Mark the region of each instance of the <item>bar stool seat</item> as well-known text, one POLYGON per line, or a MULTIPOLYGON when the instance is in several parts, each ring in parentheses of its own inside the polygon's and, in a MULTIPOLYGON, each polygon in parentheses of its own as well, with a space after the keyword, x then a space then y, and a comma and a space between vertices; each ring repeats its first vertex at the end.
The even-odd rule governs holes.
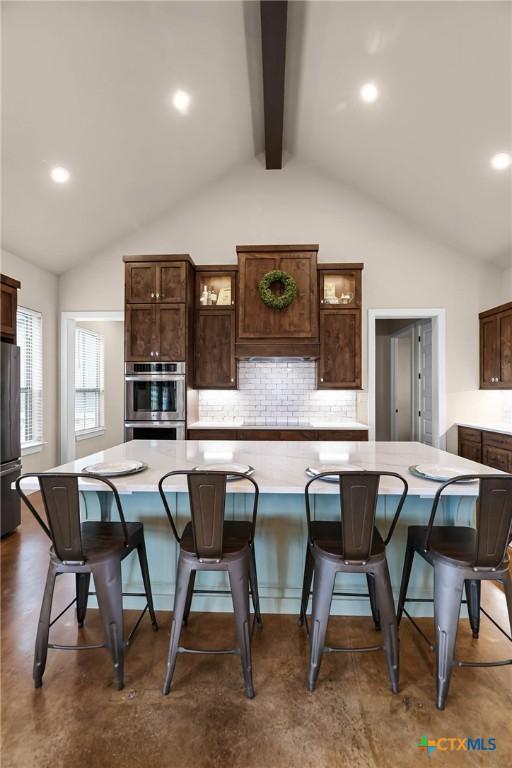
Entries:
MULTIPOLYGON (((252 523, 248 521, 224 521, 223 530, 223 556, 231 555, 239 552, 249 545, 252 535, 252 523)), ((193 524, 191 520, 186 525, 181 538, 181 548, 186 552, 196 554, 193 531, 193 524)))
MULTIPOLYGON (((137 522, 125 523, 127 535, 126 543, 122 524, 114 522, 92 521, 82 522, 80 527, 82 543, 82 549, 85 559, 90 563, 100 560, 115 553, 119 554, 122 559, 130 554, 138 546, 144 535, 142 523, 137 522)), ((49 552, 53 558, 58 558, 52 545, 49 552)))
MULTIPOLYGON (((423 553, 428 562, 433 562, 435 556, 459 564, 472 565, 477 545, 477 531, 472 528, 461 526, 433 526, 429 542, 429 551, 423 553)), ((428 528, 427 526, 409 526, 408 531, 408 539, 412 547, 417 551, 424 549, 428 528)))
MULTIPOLYGON (((317 548, 329 555, 332 555, 338 558, 342 557, 342 544, 343 540, 342 533, 342 524, 338 521, 311 521, 311 533, 317 548)), ((377 528, 374 527, 372 542, 371 547, 370 558, 376 557, 385 553, 385 545, 381 535, 377 528)))

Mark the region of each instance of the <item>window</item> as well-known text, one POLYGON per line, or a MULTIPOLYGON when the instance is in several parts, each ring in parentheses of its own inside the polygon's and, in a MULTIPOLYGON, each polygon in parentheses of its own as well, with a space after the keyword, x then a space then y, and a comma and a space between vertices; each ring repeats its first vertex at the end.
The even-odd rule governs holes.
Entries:
POLYGON ((104 429, 104 337, 98 333, 77 327, 75 339, 75 435, 78 436, 104 429))
POLYGON ((22 307, 18 307, 17 314, 17 337, 20 350, 20 426, 21 448, 26 450, 32 448, 36 448, 42 444, 43 416, 42 387, 42 317, 41 313, 22 307))

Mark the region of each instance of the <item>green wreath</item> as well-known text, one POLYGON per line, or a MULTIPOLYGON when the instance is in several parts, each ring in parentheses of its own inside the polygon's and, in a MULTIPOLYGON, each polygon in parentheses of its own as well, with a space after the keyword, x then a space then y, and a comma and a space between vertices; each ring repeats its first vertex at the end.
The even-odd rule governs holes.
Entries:
POLYGON ((286 272, 279 270, 272 270, 264 275, 258 285, 260 296, 263 302, 268 306, 274 309, 281 310, 289 306, 297 295, 297 287, 294 278, 286 272), (283 293, 277 297, 271 290, 271 286, 276 283, 280 283, 283 288, 283 293))

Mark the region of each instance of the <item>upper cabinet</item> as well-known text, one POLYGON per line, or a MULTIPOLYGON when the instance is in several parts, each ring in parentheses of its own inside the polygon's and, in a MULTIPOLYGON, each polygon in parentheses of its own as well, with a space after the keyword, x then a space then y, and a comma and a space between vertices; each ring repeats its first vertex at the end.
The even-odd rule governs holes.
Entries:
POLYGON ((191 260, 186 254, 177 256, 125 257, 125 361, 130 362, 160 361, 165 362, 186 361, 189 334, 188 329, 188 315, 191 310, 192 274, 191 260))
POLYGON ((2 340, 16 344, 16 325, 17 303, 17 292, 20 287, 20 282, 4 275, 0 275, 0 288, 1 292, 0 305, 0 312, 1 316, 0 327, 0 333, 2 340))
MULTIPOLYGON (((126 264, 125 277, 125 294, 127 303, 156 303, 160 302, 173 303, 182 303, 186 302, 187 272, 187 263, 183 261, 164 260, 150 261, 140 256, 140 261, 131 260, 126 264)), ((149 257, 153 260, 161 257, 149 257)))
POLYGON ((512 389, 512 302, 480 314, 480 389, 512 389))
POLYGON ((234 309, 236 305, 236 284, 237 270, 228 271, 219 267, 208 268, 201 267, 196 269, 195 288, 195 305, 196 309, 203 309, 207 310, 216 309, 224 310, 229 309, 234 309))
POLYGON ((361 308, 361 277, 362 265, 353 265, 321 264, 319 268, 319 284, 320 308, 339 309, 348 309, 361 308))
MULTIPOLYGON (((237 246, 239 264, 239 297, 237 335, 237 354, 241 356, 262 355, 318 355, 318 318, 317 245, 299 245, 295 246, 237 246), (276 270, 287 273, 296 283, 296 296, 287 308, 277 309, 269 306, 263 301, 259 287, 260 282, 266 274, 276 270)), ((277 296, 282 293, 282 286, 276 282, 270 289, 277 296)))

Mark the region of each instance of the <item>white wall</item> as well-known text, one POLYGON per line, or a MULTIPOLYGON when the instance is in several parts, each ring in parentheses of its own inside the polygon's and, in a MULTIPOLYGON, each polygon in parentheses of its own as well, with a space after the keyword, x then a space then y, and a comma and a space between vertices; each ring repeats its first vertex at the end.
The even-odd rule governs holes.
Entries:
POLYGON ((123 394, 124 372, 124 323, 120 321, 77 321, 76 325, 96 332, 104 336, 104 360, 105 364, 104 391, 105 432, 101 435, 79 440, 75 442, 75 457, 79 458, 109 448, 124 441, 124 403, 123 394))
MULTIPOLYGON (((126 254, 189 252, 197 263, 236 263, 235 245, 245 243, 320 243, 319 259, 323 261, 364 262, 364 308, 397 307, 447 308, 447 428, 457 420, 475 418, 496 420, 501 413, 501 401, 490 393, 478 392, 478 312, 496 304, 501 295, 502 269, 470 259, 433 240, 384 207, 306 166, 291 162, 281 171, 264 171, 258 160, 232 173, 174 209, 161 219, 87 260, 61 277, 61 306, 62 310, 123 309, 124 287, 122 256, 126 254)), ((363 330, 363 378, 366 382, 366 319, 364 315, 363 330)), ((457 446, 453 428, 447 445, 453 449, 457 446)))
POLYGON ((57 319, 58 297, 58 277, 9 252, 2 249, 1 272, 22 282, 18 297, 19 305, 41 312, 43 317, 43 439, 45 443, 40 452, 24 456, 22 460, 24 472, 44 470, 53 467, 57 462, 58 413, 57 408, 57 319))

